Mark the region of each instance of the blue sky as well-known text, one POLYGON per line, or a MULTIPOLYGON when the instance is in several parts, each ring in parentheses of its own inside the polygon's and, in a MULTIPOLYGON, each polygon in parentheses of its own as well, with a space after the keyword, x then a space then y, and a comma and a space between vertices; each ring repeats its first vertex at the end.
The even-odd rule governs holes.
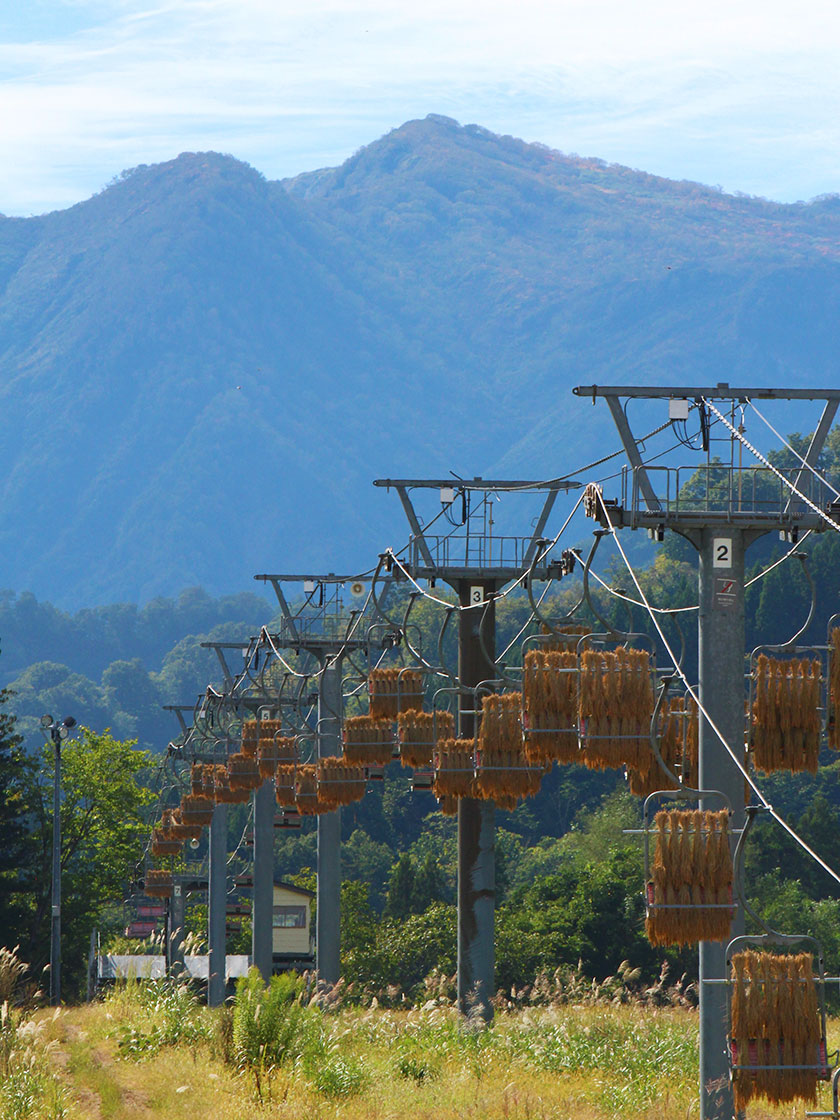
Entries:
POLYGON ((65 207, 92 195, 124 168, 173 158, 181 151, 211 149, 232 153, 273 179, 336 164, 403 121, 434 112, 569 152, 594 156, 678 179, 685 178, 790 202, 840 190, 840 3, 836 0, 705 0, 463 0, 425 0, 421 6, 398 0, 119 0, 3 0, 0 4, 0 213, 26 215, 65 207))

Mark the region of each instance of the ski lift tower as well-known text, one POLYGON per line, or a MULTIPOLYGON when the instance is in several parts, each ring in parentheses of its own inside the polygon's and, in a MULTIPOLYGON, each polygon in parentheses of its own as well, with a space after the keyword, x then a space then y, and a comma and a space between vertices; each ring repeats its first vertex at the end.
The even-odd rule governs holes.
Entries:
MULTIPOLYGON (((253 578, 271 583, 277 597, 282 616, 280 631, 269 636, 272 647, 312 655, 319 665, 317 746, 319 757, 341 755, 342 697, 342 665, 345 655, 367 648, 367 635, 358 624, 360 610, 344 611, 344 587, 364 586, 364 576, 328 575, 261 574, 253 578), (303 592, 303 604, 290 604, 282 585, 289 583, 300 585, 303 592)), ((316 963, 319 980, 328 985, 335 985, 340 977, 340 808, 317 816, 316 963)))
MULTIPOLYGON (((581 487, 579 482, 556 480, 546 482, 447 478, 442 480, 379 479, 373 485, 396 490, 412 531, 404 569, 411 580, 443 581, 455 590, 460 605, 458 638, 459 718, 459 737, 473 737, 476 729, 474 690, 480 683, 497 679, 494 598, 503 587, 527 575, 542 581, 561 575, 559 564, 548 564, 539 555, 544 530, 559 493, 581 487), (494 536, 491 499, 496 492, 540 494, 544 501, 530 536, 494 536), (438 490, 442 509, 461 518, 456 531, 433 536, 422 527, 410 494, 414 490, 438 490)), ((494 803, 472 798, 458 798, 458 830, 457 979, 459 1008, 465 1015, 476 1009, 487 1022, 492 1018, 494 989, 495 825, 494 803)))
MULTIPOLYGON (((748 546, 766 533, 777 530, 784 539, 795 542, 802 530, 822 531, 837 521, 839 510, 832 502, 833 494, 815 470, 840 400, 840 390, 734 388, 723 382, 712 387, 580 386, 572 390, 579 397, 606 400, 631 466, 622 475, 620 500, 601 501, 593 514, 605 528, 645 528, 653 539, 662 540, 668 528, 689 540, 699 553, 699 695, 705 714, 699 729, 699 787, 724 792, 732 807, 732 827, 736 832, 744 826, 744 776, 709 724, 711 719, 735 756, 744 760, 744 555, 748 546), (802 463, 796 469, 776 472, 768 464, 743 466, 743 429, 739 421, 742 408, 756 400, 823 401, 823 410, 802 463), (645 465, 626 413, 626 402, 640 399, 668 401, 668 418, 678 426, 696 417, 703 459, 687 467, 645 465), (723 458, 711 453, 726 448, 723 458)), ((733 1113, 726 1042, 725 942, 701 942, 699 950, 700 982, 700 1120, 731 1120, 733 1113)), ((743 916, 733 922, 732 936, 742 933, 743 916)))

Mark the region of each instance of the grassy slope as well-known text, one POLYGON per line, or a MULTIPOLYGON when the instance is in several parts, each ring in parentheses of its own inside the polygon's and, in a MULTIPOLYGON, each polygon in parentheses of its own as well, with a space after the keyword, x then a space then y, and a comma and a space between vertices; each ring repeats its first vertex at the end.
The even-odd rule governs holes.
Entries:
MULTIPOLYGON (((117 1042, 129 1024, 140 1036, 160 1025, 161 1016, 128 997, 64 1011, 56 1020, 47 1012, 41 1040, 53 1039, 48 1048, 54 1074, 64 1085, 67 1120, 174 1120, 189 1115, 208 1120, 241 1120, 258 1115, 282 1118, 343 1117, 349 1120, 414 1120, 553 1118, 561 1120, 658 1120, 696 1116, 697 1018, 688 1011, 628 1007, 550 1008, 499 1016, 491 1031, 463 1033, 449 1009, 406 1012, 345 1010, 323 1018, 324 1046, 317 1067, 303 1063, 278 1070, 262 1088, 262 1105, 257 1101, 254 1078, 234 1071, 220 1059, 219 1013, 202 1012, 195 1018, 206 1026, 206 1040, 163 1047, 138 1059, 122 1057, 117 1042)), ((803 1117, 804 1107, 770 1110, 759 1106, 750 1110, 750 1120, 803 1117)), ((6 1107, 1 1117, 63 1115, 53 1106, 18 1113, 6 1107)))

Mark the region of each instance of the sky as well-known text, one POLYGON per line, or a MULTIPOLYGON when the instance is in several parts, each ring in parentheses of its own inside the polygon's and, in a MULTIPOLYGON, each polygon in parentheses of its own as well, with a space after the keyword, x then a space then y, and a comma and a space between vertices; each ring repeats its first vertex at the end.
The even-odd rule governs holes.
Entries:
POLYGON ((211 149, 235 155, 273 180, 340 163, 363 146, 408 120, 435 113, 555 148, 664 175, 789 202, 840 191, 840 1, 828 0, 475 0, 176 0, 0 0, 0 213, 25 216, 67 207, 96 193, 125 168, 172 159, 181 152, 211 149))

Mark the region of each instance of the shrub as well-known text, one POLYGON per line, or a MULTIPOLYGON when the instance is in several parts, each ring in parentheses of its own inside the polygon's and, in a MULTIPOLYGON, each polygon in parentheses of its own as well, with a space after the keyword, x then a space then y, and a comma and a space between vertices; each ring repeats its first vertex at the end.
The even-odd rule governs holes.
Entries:
POLYGON ((267 987, 257 968, 252 968, 247 976, 238 981, 233 1006, 230 1049, 231 1063, 253 1075, 257 1094, 261 1099, 267 1077, 269 1089, 271 1076, 278 1067, 294 1063, 302 1056, 308 1044, 317 1043, 320 1033, 320 1015, 316 1009, 303 1007, 301 1001, 303 982, 296 974, 286 973, 272 977, 267 987))

